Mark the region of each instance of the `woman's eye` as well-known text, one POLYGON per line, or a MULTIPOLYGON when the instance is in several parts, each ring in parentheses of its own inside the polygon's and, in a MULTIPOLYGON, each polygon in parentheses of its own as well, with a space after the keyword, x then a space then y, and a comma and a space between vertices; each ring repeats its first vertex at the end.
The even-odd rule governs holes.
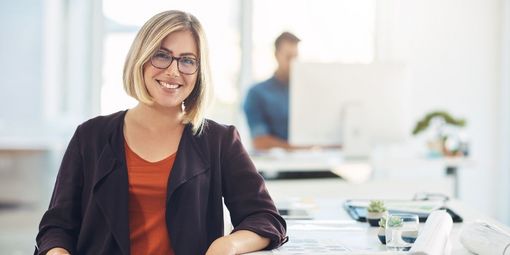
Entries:
POLYGON ((155 57, 163 59, 168 59, 171 57, 167 54, 162 52, 159 52, 155 54, 155 57))
POLYGON ((191 58, 182 58, 181 60, 182 64, 190 65, 194 65, 196 64, 196 60, 195 60, 191 58))

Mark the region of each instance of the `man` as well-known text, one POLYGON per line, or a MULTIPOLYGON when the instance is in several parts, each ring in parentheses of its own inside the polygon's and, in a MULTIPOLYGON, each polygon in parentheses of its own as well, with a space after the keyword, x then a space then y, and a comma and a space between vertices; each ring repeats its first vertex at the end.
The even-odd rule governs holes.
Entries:
POLYGON ((248 92, 244 105, 244 110, 246 114, 254 148, 258 150, 264 150, 277 147, 287 149, 297 149, 298 147, 290 145, 288 141, 289 98, 289 86, 290 62, 298 56, 298 44, 301 40, 290 32, 283 32, 275 41, 275 57, 278 63, 278 67, 273 76, 267 80, 254 85, 248 92))

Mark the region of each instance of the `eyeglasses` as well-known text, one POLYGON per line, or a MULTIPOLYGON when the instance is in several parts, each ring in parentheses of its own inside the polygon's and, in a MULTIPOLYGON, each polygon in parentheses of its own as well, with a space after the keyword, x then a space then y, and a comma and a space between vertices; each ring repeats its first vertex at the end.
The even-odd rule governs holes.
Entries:
POLYGON ((177 60, 177 67, 180 73, 188 75, 192 75, 198 70, 199 64, 198 60, 192 57, 187 56, 177 57, 172 56, 167 53, 162 51, 157 51, 151 58, 151 63, 155 68, 162 69, 166 69, 172 64, 173 60, 177 60))

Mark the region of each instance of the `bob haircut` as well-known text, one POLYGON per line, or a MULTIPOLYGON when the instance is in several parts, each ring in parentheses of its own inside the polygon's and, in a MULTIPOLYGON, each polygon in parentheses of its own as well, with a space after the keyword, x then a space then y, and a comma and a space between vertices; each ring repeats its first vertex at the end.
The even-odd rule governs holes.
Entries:
POLYGON ((208 56, 208 50, 206 38, 202 26, 196 17, 188 13, 175 10, 170 10, 158 14, 154 16, 145 23, 136 36, 129 51, 124 65, 123 76, 123 81, 124 89, 128 95, 143 103, 151 105, 155 102, 147 90, 144 83, 143 70, 144 66, 160 47, 161 43, 165 37, 174 32, 179 31, 190 31, 193 35, 198 47, 199 68, 197 72, 197 80, 193 90, 184 102, 186 109, 183 122, 185 124, 191 123, 194 135, 200 134, 204 120, 204 112, 211 95, 210 80, 210 70, 208 56))

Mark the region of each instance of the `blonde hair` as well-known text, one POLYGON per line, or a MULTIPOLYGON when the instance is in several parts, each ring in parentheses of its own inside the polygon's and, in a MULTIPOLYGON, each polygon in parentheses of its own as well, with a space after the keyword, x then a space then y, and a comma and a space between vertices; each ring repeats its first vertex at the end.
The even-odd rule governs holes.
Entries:
POLYGON ((207 44, 205 34, 201 25, 197 18, 190 14, 180 11, 172 10, 160 13, 154 16, 145 23, 136 36, 128 53, 125 63, 123 73, 123 78, 124 88, 127 94, 143 103, 149 104, 153 104, 154 101, 144 84, 143 69, 144 65, 149 61, 152 56, 159 48, 164 38, 170 34, 177 31, 191 31, 198 46, 199 66, 197 80, 194 88, 190 95, 185 100, 186 111, 184 115, 184 124, 191 123, 194 134, 199 134, 204 121, 204 112, 211 95, 210 80, 210 69, 209 65, 207 44))

